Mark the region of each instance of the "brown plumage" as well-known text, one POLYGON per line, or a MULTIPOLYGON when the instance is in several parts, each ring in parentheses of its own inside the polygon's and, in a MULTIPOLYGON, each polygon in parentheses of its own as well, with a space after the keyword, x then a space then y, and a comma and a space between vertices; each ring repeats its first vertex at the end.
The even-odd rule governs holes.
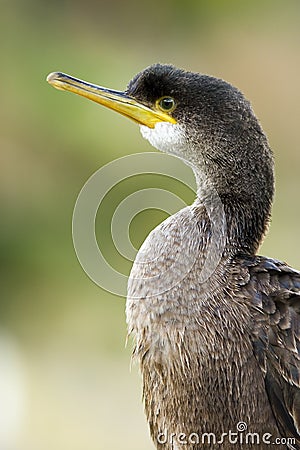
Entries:
POLYGON ((49 81, 56 86, 87 96, 86 91, 94 91, 89 97, 140 122, 142 135, 159 149, 179 157, 192 167, 197 181, 197 198, 193 204, 170 217, 149 234, 136 257, 128 283, 127 316, 128 326, 136 341, 134 355, 139 359, 143 378, 143 391, 146 413, 154 443, 159 450, 238 449, 268 449, 275 441, 278 449, 300 449, 300 273, 281 262, 256 255, 268 225, 274 189, 272 154, 265 135, 248 102, 238 90, 222 80, 177 69, 172 66, 154 65, 137 75, 129 84, 126 93, 118 93, 100 87, 95 95, 95 87, 61 74, 51 75, 49 81))

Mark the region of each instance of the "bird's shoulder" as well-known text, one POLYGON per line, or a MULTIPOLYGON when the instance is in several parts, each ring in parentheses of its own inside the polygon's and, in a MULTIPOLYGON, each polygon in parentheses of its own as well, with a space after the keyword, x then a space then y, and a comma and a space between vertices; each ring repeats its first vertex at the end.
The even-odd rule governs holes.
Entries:
POLYGON ((210 240, 210 225, 204 210, 200 212, 191 206, 187 206, 165 220, 152 230, 146 238, 138 252, 133 266, 139 266, 140 264, 153 270, 158 267, 163 266, 167 266, 170 264, 180 264, 184 263, 185 259, 194 259, 199 255, 209 246, 210 240))
POLYGON ((253 312, 253 346, 255 355, 265 377, 265 384, 269 399, 277 424, 282 436, 295 438, 296 442, 293 448, 300 449, 300 272, 292 268, 283 262, 264 257, 256 257, 252 258, 241 258, 240 263, 244 270, 248 271, 249 276, 242 289, 250 300, 253 312))

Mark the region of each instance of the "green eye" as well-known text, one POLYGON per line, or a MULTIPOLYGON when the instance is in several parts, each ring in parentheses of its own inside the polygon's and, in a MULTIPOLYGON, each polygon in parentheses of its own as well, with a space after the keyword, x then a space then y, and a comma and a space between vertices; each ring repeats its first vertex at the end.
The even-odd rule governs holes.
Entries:
POLYGON ((168 96, 164 97, 163 97, 157 101, 157 106, 163 111, 167 112, 171 112, 175 109, 176 103, 175 105, 175 100, 171 97, 166 97, 168 96))

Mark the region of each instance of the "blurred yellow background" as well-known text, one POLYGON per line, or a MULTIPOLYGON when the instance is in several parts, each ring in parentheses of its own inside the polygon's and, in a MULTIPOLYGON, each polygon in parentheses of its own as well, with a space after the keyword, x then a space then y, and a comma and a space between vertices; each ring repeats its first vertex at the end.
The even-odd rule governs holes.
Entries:
MULTIPOLYGON (((134 74, 153 62, 163 62, 224 78, 241 89, 250 100, 267 133, 276 158, 277 189, 271 228, 261 253, 284 260, 300 270, 299 196, 300 180, 299 122, 300 116, 300 1, 256 0, 245 2, 236 0, 138 1, 71 1, 3 0, 0 7, 1 89, 0 125, 1 129, 0 181, 1 219, 0 247, 1 251, 0 351, 0 450, 149 450, 153 448, 142 411, 140 378, 136 366, 129 370, 130 345, 124 350, 126 334, 124 300, 102 290, 90 281, 78 263, 72 244, 71 225, 73 207, 80 189, 93 172, 106 163, 123 155, 151 150, 149 144, 142 139, 135 124, 84 99, 56 91, 45 82, 46 74, 58 70, 115 89, 123 89, 134 74)), ((163 216, 159 213, 149 211, 137 219, 132 234, 138 244, 163 216)), ((100 242, 103 231, 100 222, 97 232, 100 242)), ((130 266, 124 263, 124 272, 128 274, 130 266)))

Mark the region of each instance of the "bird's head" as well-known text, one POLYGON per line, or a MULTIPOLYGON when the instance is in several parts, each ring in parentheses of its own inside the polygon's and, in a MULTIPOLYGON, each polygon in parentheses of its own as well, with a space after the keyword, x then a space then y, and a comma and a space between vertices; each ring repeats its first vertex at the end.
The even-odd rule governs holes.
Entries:
MULTIPOLYGON (((48 82, 57 88, 70 91, 88 98, 116 111, 132 119, 140 125, 142 134, 156 148, 184 159, 188 164, 192 165, 196 174, 202 173, 205 179, 209 179, 220 194, 239 197, 246 203, 255 197, 260 201, 264 199, 266 208, 270 209, 273 193, 273 165, 272 154, 263 130, 253 112, 250 104, 239 90, 223 80, 209 76, 182 70, 170 65, 155 64, 138 73, 129 83, 127 89, 123 92, 108 89, 82 81, 61 73, 53 73, 48 76, 48 82)), ((201 185, 201 175, 197 178, 201 185)))

